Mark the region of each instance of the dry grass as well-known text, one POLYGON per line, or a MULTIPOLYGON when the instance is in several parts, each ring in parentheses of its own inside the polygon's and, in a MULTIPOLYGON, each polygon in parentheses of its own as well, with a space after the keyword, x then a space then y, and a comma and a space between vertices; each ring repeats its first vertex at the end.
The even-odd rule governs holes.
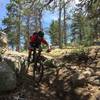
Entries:
POLYGON ((58 57, 64 55, 64 54, 72 52, 72 50, 75 50, 73 49, 60 49, 56 48, 58 49, 50 50, 52 51, 48 53, 44 52, 43 51, 43 55, 54 57, 58 57))

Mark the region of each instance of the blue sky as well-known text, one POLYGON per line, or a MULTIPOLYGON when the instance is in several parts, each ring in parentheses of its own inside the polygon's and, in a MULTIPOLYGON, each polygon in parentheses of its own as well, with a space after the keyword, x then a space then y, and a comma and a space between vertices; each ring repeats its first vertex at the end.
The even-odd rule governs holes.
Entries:
POLYGON ((6 18, 6 12, 7 14, 6 7, 7 3, 8 4, 10 0, 0 0, 0 27, 2 27, 2 20, 5 16, 6 18))
POLYGON ((48 11, 44 11, 43 13, 43 17, 42 21, 43 25, 44 28, 49 27, 49 26, 52 21, 53 20, 57 20, 58 19, 58 15, 56 11, 55 13, 48 11))

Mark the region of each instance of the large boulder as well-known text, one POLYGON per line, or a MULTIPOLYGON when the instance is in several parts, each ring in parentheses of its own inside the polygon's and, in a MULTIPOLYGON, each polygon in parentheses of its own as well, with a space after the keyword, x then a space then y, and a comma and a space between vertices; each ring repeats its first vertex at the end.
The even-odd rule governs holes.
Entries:
POLYGON ((3 61, 4 62, 0 62, 0 92, 5 91, 13 90, 16 86, 16 76, 14 72, 7 63, 3 61))

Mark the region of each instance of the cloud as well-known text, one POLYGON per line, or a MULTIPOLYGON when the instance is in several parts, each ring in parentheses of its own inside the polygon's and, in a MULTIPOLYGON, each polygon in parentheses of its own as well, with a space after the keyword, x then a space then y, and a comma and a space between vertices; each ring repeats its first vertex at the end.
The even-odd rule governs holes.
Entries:
POLYGON ((75 3, 78 4, 79 2, 79 0, 75 0, 75 3))

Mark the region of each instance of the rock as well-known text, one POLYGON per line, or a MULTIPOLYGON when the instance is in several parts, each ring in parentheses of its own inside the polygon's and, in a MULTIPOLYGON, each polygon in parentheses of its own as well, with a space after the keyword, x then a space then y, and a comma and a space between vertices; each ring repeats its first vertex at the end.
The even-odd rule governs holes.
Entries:
POLYGON ((84 70, 82 74, 86 77, 86 78, 92 76, 90 75, 94 75, 95 72, 94 71, 92 68, 87 67, 85 70, 85 72, 84 70))
POLYGON ((69 67, 73 70, 78 70, 79 66, 71 66, 69 67))
POLYGON ((96 53, 96 49, 92 49, 91 51, 90 49, 90 53, 89 56, 95 57, 96 53))
POLYGON ((16 86, 16 76, 12 69, 10 67, 6 62, 0 62, 0 92, 4 91, 8 91, 14 89, 16 86))
POLYGON ((52 68, 53 67, 55 67, 55 64, 54 64, 52 59, 48 60, 47 59, 44 63, 44 65, 52 68))
POLYGON ((100 84, 100 77, 98 76, 91 76, 91 78, 90 76, 88 80, 90 84, 99 86, 100 84))
POLYGON ((7 63, 11 68, 13 71, 16 71, 16 69, 20 71, 21 67, 21 63, 24 62, 23 59, 22 59, 19 57, 7 56, 9 57, 5 56, 3 58, 6 63, 7 61, 7 63))
POLYGON ((87 69, 86 67, 86 71, 90 71, 93 75, 94 74, 94 70, 93 69, 88 67, 87 69))
POLYGON ((100 100, 100 91, 96 91, 96 93, 94 93, 94 96, 93 94, 89 100, 100 100))
POLYGON ((79 95, 82 94, 82 93, 84 89, 85 88, 77 88, 74 90, 75 94, 79 95))
POLYGON ((82 73, 84 74, 83 75, 86 77, 88 77, 92 75, 91 71, 86 71, 82 73))
POLYGON ((71 82, 73 87, 81 87, 85 85, 86 83, 86 79, 84 75, 82 74, 75 73, 71 78, 71 82))
POLYGON ((97 65, 94 63, 93 63, 89 65, 92 69, 93 68, 97 65))
POLYGON ((100 58, 100 52, 97 53, 97 58, 100 58))
POLYGON ((100 71, 97 71, 96 70, 95 75, 100 77, 100 71))
POLYGON ((84 75, 80 73, 78 77, 78 80, 84 79, 86 77, 84 75))
POLYGON ((98 68, 100 68, 100 61, 99 61, 96 66, 98 68))
POLYGON ((77 100, 88 100, 90 96, 90 92, 85 88, 76 88, 75 90, 75 94, 80 98, 77 100))

